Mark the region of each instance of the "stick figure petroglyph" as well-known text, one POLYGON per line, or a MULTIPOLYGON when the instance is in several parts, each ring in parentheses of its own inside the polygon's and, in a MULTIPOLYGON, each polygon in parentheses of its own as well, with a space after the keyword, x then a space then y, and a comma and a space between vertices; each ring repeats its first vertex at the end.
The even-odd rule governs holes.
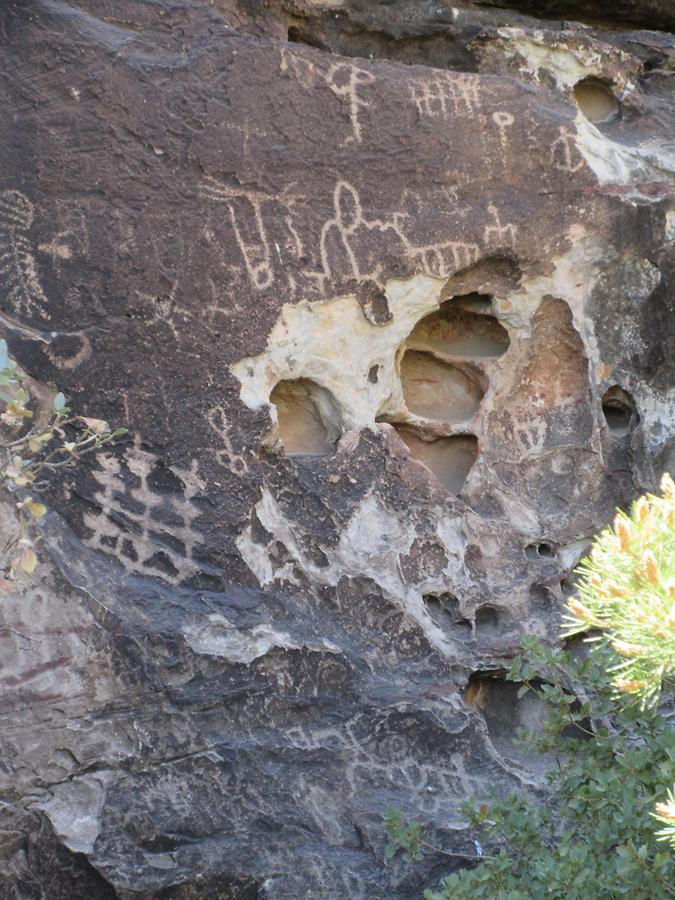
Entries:
POLYGON ((369 103, 362 98, 362 88, 374 82, 375 77, 372 73, 349 62, 340 62, 332 65, 326 72, 311 60, 290 52, 285 48, 281 48, 281 62, 280 71, 284 73, 292 71, 299 83, 308 88, 312 88, 317 81, 323 81, 338 98, 347 102, 352 133, 345 142, 361 143, 362 137, 362 127, 359 117, 360 111, 369 107, 369 103))
POLYGON ((34 207, 31 201, 17 190, 5 190, 0 195, 0 276, 4 276, 7 290, 7 300, 16 306, 16 312, 23 312, 30 315, 37 309, 46 316, 46 306, 47 300, 38 277, 32 246, 27 234, 34 220, 34 207))
POLYGON ((362 137, 362 127, 359 120, 359 109, 368 108, 369 104, 359 96, 359 88, 374 82, 374 76, 370 72, 356 67, 349 63, 341 62, 331 67, 326 74, 326 79, 330 88, 337 97, 347 99, 349 103, 349 112, 352 129, 352 135, 346 139, 348 144, 351 140, 360 144, 362 137))

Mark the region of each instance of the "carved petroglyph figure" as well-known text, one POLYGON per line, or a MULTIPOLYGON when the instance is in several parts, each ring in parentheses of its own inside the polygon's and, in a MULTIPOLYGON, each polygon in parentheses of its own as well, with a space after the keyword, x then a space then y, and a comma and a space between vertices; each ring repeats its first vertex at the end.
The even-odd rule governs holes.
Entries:
POLYGON ((368 103, 359 97, 359 88, 373 82, 374 77, 370 72, 356 67, 348 63, 341 62, 331 67, 326 74, 327 83, 336 96, 346 99, 349 105, 349 112, 352 129, 352 135, 347 138, 347 142, 352 141, 358 143, 362 141, 362 127, 359 120, 359 109, 368 108, 368 103))
POLYGON ((496 125, 498 130, 500 144, 503 155, 508 147, 508 130, 514 123, 514 117, 510 112, 504 111, 495 111, 492 115, 492 119, 496 125))
POLYGON ((446 118, 451 115, 459 115, 477 112, 481 104, 479 87, 481 83, 476 76, 448 74, 444 76, 439 74, 434 77, 416 80, 410 84, 410 95, 420 115, 433 118, 446 118))
POLYGON ((0 195, 0 276, 4 276, 7 287, 7 301, 15 307, 16 312, 30 315, 37 311, 45 315, 47 300, 40 283, 36 268, 32 245, 27 235, 34 218, 34 207, 31 201, 17 190, 5 190, 0 195))
POLYGON ((574 173, 583 167, 584 161, 577 149, 575 137, 571 131, 564 126, 560 126, 559 131, 559 135, 551 145, 550 156, 551 164, 557 169, 565 172, 574 173))
POLYGON ((96 458, 101 470, 94 474, 100 488, 92 498, 98 509, 94 512, 85 514, 84 523, 94 534, 86 543, 107 553, 114 552, 116 558, 129 573, 154 575, 175 585, 200 570, 193 558, 195 548, 201 541, 201 534, 193 525, 200 512, 190 501, 203 489, 204 483, 197 474, 196 462, 188 469, 161 467, 156 457, 134 445, 127 454, 123 463, 112 454, 96 458))
POLYGON ((497 208, 492 204, 488 204, 488 210, 493 219, 493 224, 485 227, 484 232, 484 240, 486 245, 494 248, 513 247, 515 243, 517 234, 516 226, 508 223, 504 225, 501 224, 500 217, 497 208))
POLYGON ((359 194, 355 187, 343 180, 336 183, 333 195, 334 214, 323 225, 320 238, 320 252, 321 270, 311 274, 317 281, 322 292, 327 281, 339 275, 358 281, 369 279, 383 286, 383 276, 380 264, 365 263, 359 258, 358 249, 363 242, 359 240, 359 234, 381 232, 390 245, 392 238, 400 240, 402 255, 425 274, 435 277, 446 277, 454 271, 476 262, 480 253, 479 245, 462 241, 443 241, 427 244, 417 244, 407 234, 404 224, 408 217, 406 213, 394 213, 391 219, 368 219, 364 213, 359 194))
POLYGON ((362 139, 362 127, 358 113, 370 105, 362 98, 362 89, 375 80, 373 73, 347 62, 340 62, 333 65, 325 71, 310 60, 281 48, 281 73, 293 72, 300 84, 308 88, 314 87, 317 81, 323 81, 337 97, 348 104, 349 116, 352 132, 345 142, 360 143, 362 139))
POLYGON ((224 406, 218 405, 208 411, 207 416, 208 425, 222 443, 222 449, 216 450, 216 458, 220 464, 239 474, 245 473, 249 469, 243 456, 235 451, 230 434, 231 428, 224 406))
MULTIPOLYGON (((227 205, 236 241, 242 255, 246 269, 251 282, 257 290, 264 290, 274 283, 273 248, 278 258, 280 251, 270 240, 263 213, 263 208, 266 203, 277 203, 288 209, 300 198, 287 194, 276 197, 256 191, 230 187, 207 175, 201 186, 201 197, 227 205)), ((295 239, 296 247, 299 240, 296 232, 295 239)))

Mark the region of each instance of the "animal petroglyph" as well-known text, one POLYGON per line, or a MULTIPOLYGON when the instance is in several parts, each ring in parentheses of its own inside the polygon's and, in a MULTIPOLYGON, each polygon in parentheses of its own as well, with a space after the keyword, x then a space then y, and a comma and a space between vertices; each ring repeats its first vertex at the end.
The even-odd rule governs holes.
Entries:
POLYGON ((34 218, 34 207, 31 201, 17 190, 5 190, 0 195, 0 276, 6 277, 7 299, 15 308, 16 312, 30 315, 37 311, 44 314, 47 301, 39 280, 31 242, 27 235, 34 218))
POLYGON ((460 115, 477 112, 481 104, 479 87, 481 83, 476 76, 450 74, 443 76, 439 74, 433 78, 421 79, 411 82, 409 90, 411 98, 420 115, 432 118, 446 118, 451 115, 460 115))
POLYGON ((108 553, 113 551, 117 560, 129 573, 154 575, 175 585, 201 569, 193 559, 194 550, 201 541, 201 535, 193 525, 200 512, 191 501, 204 488, 204 482, 199 478, 195 463, 188 469, 164 467, 156 457, 135 445, 121 461, 112 454, 96 459, 101 469, 94 474, 100 488, 92 498, 98 509, 84 515, 84 523, 94 534, 86 541, 89 545, 108 553))
POLYGON ((485 227, 484 232, 484 240, 486 245, 494 248, 513 247, 516 241, 517 233, 516 225, 508 223, 502 226, 498 210, 494 205, 488 204, 488 210, 493 220, 493 224, 485 227))

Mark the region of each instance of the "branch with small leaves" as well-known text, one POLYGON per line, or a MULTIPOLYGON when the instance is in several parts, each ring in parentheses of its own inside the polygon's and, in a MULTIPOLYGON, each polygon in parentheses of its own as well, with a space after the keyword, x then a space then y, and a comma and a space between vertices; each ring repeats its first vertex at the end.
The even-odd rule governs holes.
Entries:
POLYGON ((6 340, 0 340, 0 487, 16 498, 16 525, 5 538, 0 548, 0 592, 8 592, 33 573, 38 565, 36 549, 40 539, 37 524, 46 513, 46 506, 36 498, 45 490, 53 473, 76 464, 82 457, 96 451, 128 432, 123 428, 111 429, 107 422, 74 414, 68 407, 63 393, 55 394, 52 410, 41 423, 35 422, 33 410, 29 409, 31 397, 27 389, 28 379, 9 355, 6 340))

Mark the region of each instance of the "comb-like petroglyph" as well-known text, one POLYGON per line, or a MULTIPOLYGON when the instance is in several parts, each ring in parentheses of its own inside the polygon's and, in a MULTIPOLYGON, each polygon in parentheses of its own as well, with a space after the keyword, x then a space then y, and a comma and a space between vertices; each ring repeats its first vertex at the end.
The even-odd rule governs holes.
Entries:
POLYGON ((34 248, 29 236, 29 231, 35 218, 35 209, 31 200, 18 190, 7 189, 0 193, 0 274, 3 278, 3 286, 7 304, 18 313, 30 316, 38 314, 45 316, 47 310, 47 299, 40 282, 34 248))
POLYGON ((524 786, 541 792, 546 761, 522 753, 514 742, 519 725, 541 726, 540 712, 501 677, 525 632, 554 639, 576 565, 593 535, 674 463, 672 78, 674 14, 668 0, 613 5, 565 0, 563 19, 534 19, 535 3, 443 4, 226 0, 116 0, 75 5, 38 0, 1 8, 0 326, 11 351, 44 398, 61 389, 74 411, 128 428, 130 437, 86 460, 49 488, 36 575, 24 595, 3 595, 0 629, 0 892, 19 900, 124 900, 173 896, 414 900, 456 864, 476 862, 476 844, 458 806, 490 785, 505 795, 524 786), (428 826, 451 857, 385 862, 384 816, 390 804, 428 826))

